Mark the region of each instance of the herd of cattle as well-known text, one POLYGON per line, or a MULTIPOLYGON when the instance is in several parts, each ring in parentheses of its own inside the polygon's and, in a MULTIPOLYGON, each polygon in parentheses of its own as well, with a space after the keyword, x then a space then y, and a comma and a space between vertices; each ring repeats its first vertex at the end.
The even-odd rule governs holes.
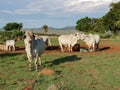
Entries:
MULTIPOLYGON (((41 56, 44 52, 47 46, 51 45, 50 37, 48 36, 42 36, 36 35, 31 31, 26 31, 23 37, 25 46, 25 50, 28 58, 29 64, 29 68, 31 71, 31 63, 34 58, 35 60, 35 68, 37 72, 38 69, 38 65, 41 65, 41 58, 40 58, 41 56)), ((69 52, 72 52, 72 49, 74 45, 79 41, 77 40, 83 40, 86 44, 88 47, 88 51, 95 51, 99 50, 100 36, 96 34, 89 34, 87 35, 82 32, 75 32, 77 33, 66 35, 60 35, 58 38, 59 44, 62 52, 66 51, 64 49, 64 47, 67 47, 69 52)), ((7 39, 6 44, 4 48, 7 50, 15 50, 15 41, 13 40, 8 40, 7 39)))

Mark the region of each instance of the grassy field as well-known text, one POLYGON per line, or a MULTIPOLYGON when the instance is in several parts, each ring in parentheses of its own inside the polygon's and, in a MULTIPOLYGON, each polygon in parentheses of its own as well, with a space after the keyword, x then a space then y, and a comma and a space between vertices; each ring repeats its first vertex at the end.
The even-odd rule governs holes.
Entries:
MULTIPOLYGON (((0 90, 23 90, 26 88, 33 88, 33 89, 34 90, 47 90, 47 88, 51 85, 55 85, 58 89, 59 90, 120 90, 120 63, 120 52, 112 53, 103 52, 99 53, 100 52, 86 53, 80 52, 68 53, 56 52, 53 52, 49 53, 44 53, 42 56, 42 66, 39 70, 38 72, 34 71, 29 71, 28 68, 28 63, 27 59, 26 54, 0 54, 0 90), (55 74, 48 75, 38 74, 45 68, 54 70, 55 74)), ((109 45, 114 45, 116 46, 120 44, 120 40, 103 40, 104 44, 109 45)), ((18 45, 22 45, 19 42, 18 45)), ((32 90, 32 89, 26 89, 27 90, 32 90)))

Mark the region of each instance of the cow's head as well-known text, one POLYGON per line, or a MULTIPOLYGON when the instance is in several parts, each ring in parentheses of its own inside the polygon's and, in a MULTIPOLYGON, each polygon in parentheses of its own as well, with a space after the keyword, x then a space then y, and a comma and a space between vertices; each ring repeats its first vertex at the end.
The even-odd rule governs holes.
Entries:
POLYGON ((84 33, 80 35, 80 39, 83 40, 87 37, 86 36, 84 33))
POLYGON ((32 44, 33 40, 35 39, 35 35, 30 31, 26 31, 24 35, 23 34, 23 38, 26 46, 26 43, 28 45, 32 44))
POLYGON ((74 33, 74 35, 77 39, 78 41, 80 39, 80 35, 79 32, 75 32, 77 33, 74 33))

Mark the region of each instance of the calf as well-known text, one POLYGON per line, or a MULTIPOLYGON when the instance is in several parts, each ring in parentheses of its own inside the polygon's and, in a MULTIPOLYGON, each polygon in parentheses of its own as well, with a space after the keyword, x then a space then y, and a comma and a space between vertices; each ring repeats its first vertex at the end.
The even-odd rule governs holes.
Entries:
POLYGON ((7 40, 6 43, 6 50, 10 50, 8 51, 12 50, 15 50, 15 40, 7 40))

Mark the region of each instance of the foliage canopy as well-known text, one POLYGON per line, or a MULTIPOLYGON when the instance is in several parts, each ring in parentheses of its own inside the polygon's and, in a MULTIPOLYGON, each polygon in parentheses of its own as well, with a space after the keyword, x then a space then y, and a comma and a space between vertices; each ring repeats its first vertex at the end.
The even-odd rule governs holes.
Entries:
POLYGON ((10 22, 12 23, 8 23, 2 28, 6 31, 18 30, 22 30, 20 29, 24 26, 23 25, 22 23, 10 22))
POLYGON ((110 6, 110 10, 101 18, 92 18, 86 17, 82 18, 76 22, 76 28, 77 30, 89 32, 90 31, 97 32, 101 32, 110 31, 108 30, 115 32, 113 33, 118 33, 116 32, 120 31, 120 1, 117 3, 111 3, 110 6))

